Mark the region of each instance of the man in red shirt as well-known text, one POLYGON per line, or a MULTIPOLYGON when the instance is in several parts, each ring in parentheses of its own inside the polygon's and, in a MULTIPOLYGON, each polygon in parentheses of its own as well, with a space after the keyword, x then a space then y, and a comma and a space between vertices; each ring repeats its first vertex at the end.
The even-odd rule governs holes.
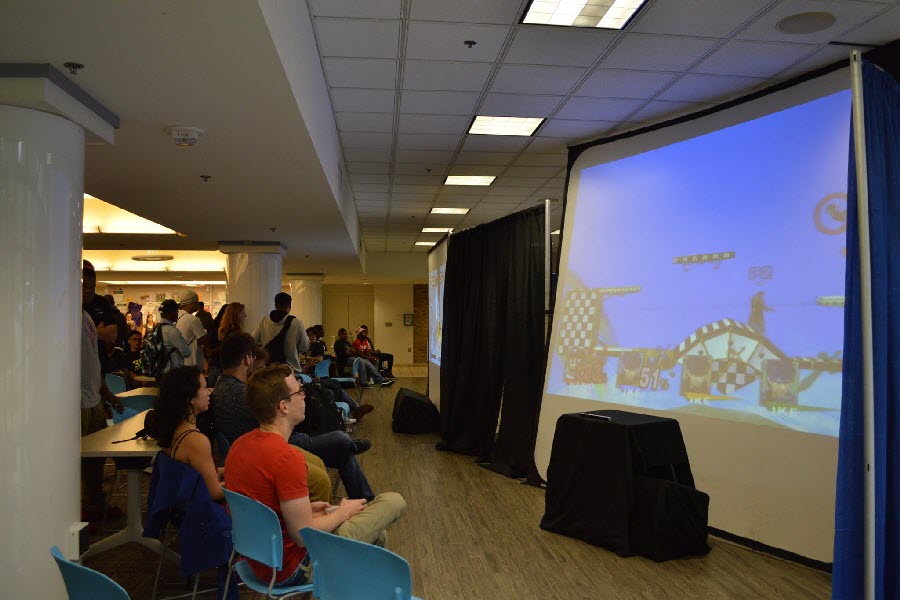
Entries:
MULTIPOLYGON (((308 526, 355 540, 383 545, 385 529, 398 519, 405 508, 405 500, 398 494, 391 492, 378 495, 373 501, 343 499, 337 508, 325 502, 310 502, 307 482, 307 466, 301 451, 287 443, 293 429, 305 417, 305 393, 288 366, 278 364, 259 370, 248 379, 246 390, 247 403, 260 424, 260 428, 243 435, 232 445, 225 463, 226 486, 231 490, 257 500, 270 508, 277 514, 282 527, 283 549, 282 567, 275 576, 278 585, 301 585, 311 580, 311 565, 299 530, 308 526)), ((250 564, 255 574, 264 581, 271 579, 271 569, 251 559, 250 564)))
POLYGON ((359 356, 372 361, 380 372, 383 364, 385 365, 384 376, 393 379, 392 367, 394 358, 392 354, 385 353, 375 349, 374 345, 368 335, 368 329, 366 325, 361 325, 355 332, 357 337, 353 342, 353 347, 359 356))

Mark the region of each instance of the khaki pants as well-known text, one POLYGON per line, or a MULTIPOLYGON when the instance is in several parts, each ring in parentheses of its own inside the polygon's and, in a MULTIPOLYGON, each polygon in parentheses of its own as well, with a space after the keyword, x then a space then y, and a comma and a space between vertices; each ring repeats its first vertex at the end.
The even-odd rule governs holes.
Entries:
POLYGON ((332 499, 332 485, 331 480, 327 473, 324 463, 319 457, 307 451, 295 446, 290 446, 303 454, 305 458, 308 470, 307 481, 310 502, 322 501, 331 503, 332 499))
POLYGON ((384 546, 385 530, 392 524, 399 519, 406 507, 406 502, 400 494, 393 492, 386 492, 375 497, 373 501, 366 504, 365 508, 359 513, 339 526, 333 533, 339 536, 371 544, 384 546))
MULTIPOLYGON (((82 506, 90 518, 97 517, 105 508, 105 499, 102 487, 104 471, 105 458, 81 458, 82 506)), ((102 401, 91 408, 81 408, 81 433, 82 437, 107 427, 105 414, 102 401)))

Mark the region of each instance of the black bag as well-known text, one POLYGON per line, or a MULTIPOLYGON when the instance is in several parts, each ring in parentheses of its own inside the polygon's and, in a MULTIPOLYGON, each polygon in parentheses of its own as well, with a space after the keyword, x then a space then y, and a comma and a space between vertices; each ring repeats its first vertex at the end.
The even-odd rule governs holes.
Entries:
POLYGON ((145 413, 144 425, 143 429, 136 433, 138 437, 148 436, 154 439, 158 439, 159 430, 158 421, 158 415, 154 409, 150 409, 145 413))
POLYGON ((440 416, 437 407, 424 395, 405 388, 400 388, 395 398, 392 420, 392 430, 396 433, 407 433, 418 434, 439 431, 440 427, 440 416))
POLYGON ((264 346, 269 356, 269 364, 286 364, 287 360, 285 352, 285 341, 287 333, 292 321, 296 318, 294 315, 288 315, 280 332, 264 346))
POLYGON ((314 384, 303 384, 306 392, 305 402, 306 406, 304 421, 297 425, 294 430, 314 436, 335 431, 344 431, 345 428, 341 411, 335 404, 334 397, 331 391, 314 384))

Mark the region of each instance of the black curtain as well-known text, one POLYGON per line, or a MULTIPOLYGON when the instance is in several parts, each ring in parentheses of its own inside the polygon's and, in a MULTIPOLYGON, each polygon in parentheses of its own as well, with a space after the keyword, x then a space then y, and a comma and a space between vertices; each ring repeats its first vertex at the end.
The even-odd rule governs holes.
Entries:
POLYGON ((445 281, 441 381, 441 442, 437 448, 476 456, 490 468, 508 476, 523 477, 532 469, 546 354, 544 335, 544 207, 538 206, 453 235, 449 241, 445 281))

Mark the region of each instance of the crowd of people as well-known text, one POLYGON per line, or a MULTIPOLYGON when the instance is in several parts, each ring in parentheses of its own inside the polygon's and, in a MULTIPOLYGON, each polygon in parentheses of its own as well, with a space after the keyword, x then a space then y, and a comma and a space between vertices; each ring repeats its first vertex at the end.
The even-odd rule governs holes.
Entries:
MULTIPOLYGON (((362 325, 351 343, 346 329, 341 329, 330 355, 322 325, 305 328, 299 318, 290 314, 291 295, 281 292, 274 297, 274 309, 249 333, 244 304, 229 302, 214 319, 192 291, 160 303, 158 324, 145 332, 128 328, 127 318, 118 311, 111 297, 97 296, 94 267, 85 260, 82 276, 82 436, 106 427, 107 411, 123 411, 122 403, 107 387, 104 374, 117 372, 128 379, 140 374, 155 376, 161 388, 155 404, 158 444, 169 458, 194 468, 205 482, 212 502, 224 501, 223 486, 260 501, 275 512, 282 524, 284 561, 275 581, 280 584, 300 584, 310 580, 310 563, 298 530, 307 526, 365 542, 384 545, 384 530, 401 516, 406 502, 396 493, 375 494, 356 457, 371 448, 370 440, 352 438, 344 426, 324 427, 321 415, 337 402, 346 402, 350 408, 348 423, 356 422, 375 408, 370 404, 358 404, 330 377, 308 378, 322 360, 331 359, 331 374, 351 377, 361 386, 393 384, 392 355, 378 351, 362 325), (336 468, 348 496, 335 505, 327 468, 336 468), (212 442, 222 439, 229 448, 224 466, 216 466, 212 442)), ((104 459, 83 459, 83 521, 100 521, 106 507, 102 489, 104 459)), ((269 580, 272 571, 250 561, 260 578, 269 580)), ((107 515, 119 512, 110 507, 107 515)))

